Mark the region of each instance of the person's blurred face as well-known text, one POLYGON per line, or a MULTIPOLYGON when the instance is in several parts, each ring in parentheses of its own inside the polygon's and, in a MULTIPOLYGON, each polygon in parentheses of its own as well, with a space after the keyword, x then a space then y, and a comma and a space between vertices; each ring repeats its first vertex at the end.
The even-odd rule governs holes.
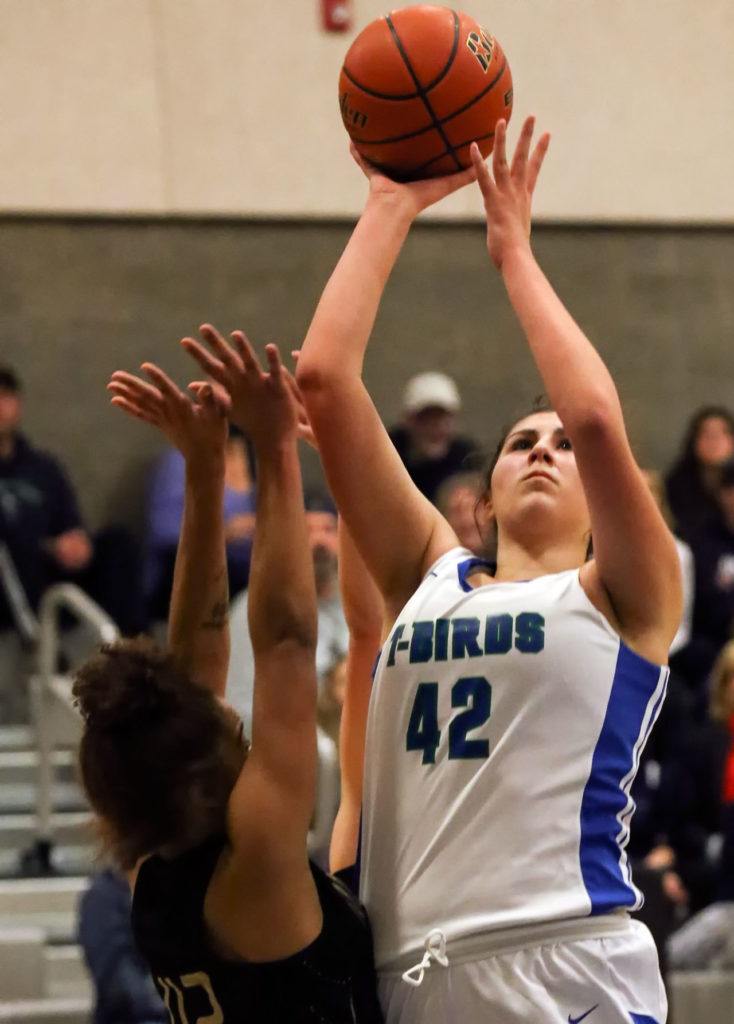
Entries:
POLYGON ((734 436, 727 420, 718 416, 711 416, 703 420, 699 427, 694 446, 695 457, 702 465, 711 467, 720 465, 734 457, 734 436))
POLYGON ((306 518, 309 536, 309 543, 313 560, 316 588, 318 596, 323 597, 330 596, 332 589, 336 587, 338 563, 338 539, 337 516, 329 512, 310 511, 306 513, 306 518))
POLYGON ((447 450, 456 433, 457 423, 455 414, 440 407, 430 406, 409 415, 406 421, 412 442, 417 451, 429 458, 437 458, 443 456, 447 450))
POLYGON ((307 511, 306 516, 309 538, 309 542, 312 552, 319 547, 324 548, 336 556, 338 549, 337 517, 333 513, 327 512, 307 511))
POLYGON ((329 675, 327 685, 329 695, 334 704, 340 708, 344 706, 347 684, 347 659, 345 658, 333 667, 329 675))
POLYGON ((22 412, 22 400, 19 393, 4 388, 0 388, 0 437, 6 437, 12 435, 17 429, 20 423, 22 412))

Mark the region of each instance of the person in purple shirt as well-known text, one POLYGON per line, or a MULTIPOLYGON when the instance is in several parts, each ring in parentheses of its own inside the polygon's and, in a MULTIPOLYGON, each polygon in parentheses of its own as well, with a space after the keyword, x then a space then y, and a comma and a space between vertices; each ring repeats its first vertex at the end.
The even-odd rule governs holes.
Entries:
MULTIPOLYGON (((163 452, 154 466, 148 496, 146 539, 145 588, 149 617, 154 621, 167 619, 175 556, 183 516, 185 471, 184 460, 177 450, 169 449, 163 452)), ((230 595, 235 595, 246 588, 249 576, 251 548, 255 524, 256 495, 251 461, 244 436, 235 428, 231 428, 227 447, 224 504, 224 513, 227 543, 227 560, 230 595)))

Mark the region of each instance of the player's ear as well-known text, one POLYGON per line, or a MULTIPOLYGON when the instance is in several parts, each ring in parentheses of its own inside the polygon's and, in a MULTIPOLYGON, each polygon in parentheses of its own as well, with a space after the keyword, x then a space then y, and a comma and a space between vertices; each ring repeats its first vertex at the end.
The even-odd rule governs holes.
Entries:
POLYGON ((474 508, 474 520, 481 537, 482 537, 486 544, 492 536, 496 539, 496 525, 490 489, 487 489, 487 491, 479 496, 476 501, 474 508))
POLYGON ((489 525, 490 521, 494 519, 494 514, 491 490, 489 486, 477 499, 475 507, 475 515, 480 526, 484 526, 489 525))

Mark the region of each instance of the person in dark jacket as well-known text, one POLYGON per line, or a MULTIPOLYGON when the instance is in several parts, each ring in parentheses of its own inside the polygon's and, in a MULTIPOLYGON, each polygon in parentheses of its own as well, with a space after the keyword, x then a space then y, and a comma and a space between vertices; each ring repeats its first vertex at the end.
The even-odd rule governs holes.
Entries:
POLYGON ((434 504, 440 487, 449 477, 470 469, 477 469, 477 446, 472 440, 459 435, 457 417, 461 407, 459 392, 453 380, 444 373, 426 372, 411 378, 405 389, 403 403, 403 423, 390 430, 390 437, 415 486, 434 504))
POLYGON ((0 719, 6 723, 24 721, 28 715, 25 679, 28 667, 22 644, 31 640, 34 628, 33 615, 47 586, 60 579, 78 580, 92 559, 92 544, 83 526, 75 494, 66 472, 52 455, 33 446, 20 430, 23 411, 22 385, 17 375, 10 367, 0 365, 0 547, 4 559, 0 574, 0 719))
POLYGON ((720 650, 734 633, 734 462, 729 462, 720 470, 718 483, 715 492, 716 516, 690 536, 690 543, 695 562, 695 592, 692 634, 688 648, 683 652, 682 665, 695 691, 704 694, 708 675, 720 650))
POLYGON ((709 525, 718 515, 716 493, 722 467, 734 457, 734 415, 724 407, 711 405, 700 408, 693 416, 688 425, 679 457, 666 477, 666 489, 668 501, 675 521, 676 532, 685 540, 690 542, 690 537, 709 525))
POLYGON ((135 943, 131 923, 131 893, 127 879, 111 867, 96 874, 80 902, 79 915, 79 940, 95 989, 94 1024, 163 1024, 167 1019, 167 1013, 155 987, 147 965, 135 943))

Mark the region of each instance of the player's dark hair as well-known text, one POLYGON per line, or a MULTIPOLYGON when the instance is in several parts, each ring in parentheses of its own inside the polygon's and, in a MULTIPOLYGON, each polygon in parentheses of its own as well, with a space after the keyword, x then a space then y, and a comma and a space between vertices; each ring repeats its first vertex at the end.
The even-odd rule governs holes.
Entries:
POLYGON ((142 637, 107 644, 77 672, 73 687, 74 699, 85 721, 79 754, 82 782, 92 806, 101 819, 101 833, 112 857, 122 869, 131 869, 141 857, 160 850, 178 852, 225 830, 227 802, 247 752, 230 714, 212 693, 192 681, 169 654, 142 637))

